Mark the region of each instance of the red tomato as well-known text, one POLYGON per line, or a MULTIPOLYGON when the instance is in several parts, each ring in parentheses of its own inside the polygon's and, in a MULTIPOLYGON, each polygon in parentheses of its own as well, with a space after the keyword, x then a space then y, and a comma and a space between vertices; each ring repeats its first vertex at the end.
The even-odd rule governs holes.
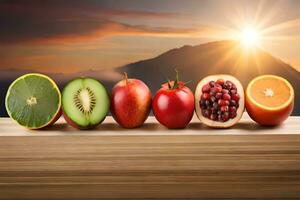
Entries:
POLYGON ((174 83, 174 81, 163 84, 161 89, 159 89, 154 97, 153 101, 152 106, 153 111, 156 118, 160 123, 169 128, 175 129, 178 128, 184 128, 188 125, 192 118, 194 113, 194 97, 193 93, 189 88, 185 86, 185 83, 179 82, 177 77, 177 79, 174 83))

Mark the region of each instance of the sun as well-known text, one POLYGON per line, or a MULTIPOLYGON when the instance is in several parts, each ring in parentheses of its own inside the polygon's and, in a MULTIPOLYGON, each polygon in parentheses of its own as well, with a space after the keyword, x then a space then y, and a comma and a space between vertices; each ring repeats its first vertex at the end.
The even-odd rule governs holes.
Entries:
POLYGON ((250 26, 247 26, 240 32, 239 39, 242 44, 246 47, 254 47, 259 45, 260 41, 260 35, 259 31, 255 28, 250 26))

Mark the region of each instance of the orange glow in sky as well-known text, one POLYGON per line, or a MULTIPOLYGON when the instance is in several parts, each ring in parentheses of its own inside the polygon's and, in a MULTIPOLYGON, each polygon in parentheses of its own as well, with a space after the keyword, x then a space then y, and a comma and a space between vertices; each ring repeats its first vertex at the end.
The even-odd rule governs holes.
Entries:
POLYGON ((77 1, 72 4, 65 2, 58 5, 53 1, 46 0, 42 3, 14 2, 0 2, 0 27, 4 30, 0 31, 0 70, 11 69, 28 69, 49 72, 65 73, 89 69, 109 69, 140 60, 154 57, 170 49, 186 45, 196 45, 207 42, 219 40, 240 40, 247 47, 259 46, 279 58, 287 62, 300 71, 300 61, 298 53, 300 49, 300 1, 287 0, 282 2, 264 1, 215 0, 189 1, 168 0, 161 2, 142 0, 138 3, 131 1, 77 1))

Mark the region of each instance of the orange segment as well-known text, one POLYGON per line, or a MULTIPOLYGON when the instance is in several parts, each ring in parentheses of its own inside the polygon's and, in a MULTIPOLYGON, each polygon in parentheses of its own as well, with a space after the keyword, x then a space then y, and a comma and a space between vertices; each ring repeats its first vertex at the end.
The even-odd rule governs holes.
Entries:
POLYGON ((271 75, 263 75, 265 76, 260 76, 252 80, 249 84, 247 88, 246 92, 250 100, 258 106, 267 109, 277 110, 282 108, 289 104, 293 100, 294 96, 294 92, 292 87, 290 83, 286 80, 283 78, 277 76, 271 75))

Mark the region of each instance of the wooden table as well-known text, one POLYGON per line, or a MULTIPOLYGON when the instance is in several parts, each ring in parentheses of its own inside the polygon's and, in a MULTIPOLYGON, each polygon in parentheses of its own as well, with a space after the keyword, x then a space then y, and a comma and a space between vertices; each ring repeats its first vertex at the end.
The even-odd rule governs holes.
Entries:
POLYGON ((290 117, 288 121, 280 127, 268 129, 257 125, 250 120, 248 116, 244 116, 240 123, 231 129, 223 130, 210 129, 204 126, 196 119, 185 130, 168 130, 158 124, 153 117, 148 118, 147 122, 142 128, 130 130, 122 129, 109 117, 97 129, 89 131, 78 131, 68 126, 62 119, 54 126, 46 130, 38 131, 29 131, 17 125, 9 119, 0 118, 0 199, 120 199, 178 199, 182 198, 199 199, 300 199, 300 117, 290 117))

